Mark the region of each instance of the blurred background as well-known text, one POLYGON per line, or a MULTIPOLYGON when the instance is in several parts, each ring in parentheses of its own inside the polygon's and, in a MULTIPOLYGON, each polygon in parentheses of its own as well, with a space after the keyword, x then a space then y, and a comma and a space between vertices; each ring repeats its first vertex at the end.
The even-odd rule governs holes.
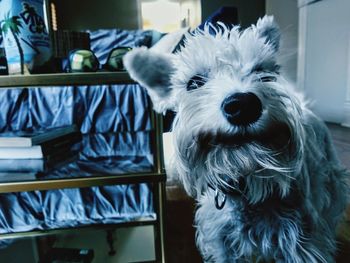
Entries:
MULTIPOLYGON (((244 28, 256 23, 257 19, 267 14, 274 16, 281 29, 282 37, 280 63, 285 76, 296 84, 297 89, 305 93, 306 97, 315 113, 330 124, 342 161, 350 167, 350 132, 343 127, 350 127, 350 0, 344 0, 104 0, 100 1, 86 0, 50 0, 48 6, 51 16, 50 21, 53 31, 62 30, 79 31, 105 29, 150 30, 164 34, 175 32, 187 27, 194 29, 221 7, 233 7, 237 10, 235 21, 244 28)), ((59 238, 58 244, 68 247, 93 247, 97 252, 95 262, 135 262, 151 260, 154 256, 152 238, 153 230, 147 227, 120 229, 113 232, 117 240, 114 245, 118 253, 114 256, 107 256, 109 248, 105 240, 105 233, 101 231, 89 232, 74 231, 59 238)), ((168 262, 202 262, 194 245, 194 232, 193 223, 194 203, 178 187, 169 185, 167 191, 168 200, 166 213, 167 233, 166 232, 168 262)), ((29 239, 25 239, 4 250, 0 250, 0 262, 36 262, 39 243, 29 239)), ((350 237, 349 225, 341 230, 350 237)), ((345 258, 340 262, 349 262, 345 258)))
POLYGON ((349 47, 350 17, 347 12, 350 8, 350 1, 344 0, 214 0, 104 0, 102 4, 96 1, 88 0, 51 0, 55 13, 54 28, 63 29, 78 30, 108 28, 141 29, 153 29, 162 32, 173 32, 183 27, 189 27, 194 28, 207 18, 220 7, 229 6, 237 8, 238 22, 243 28, 255 23, 257 19, 265 14, 274 15, 282 31, 281 65, 283 70, 290 79, 298 84, 298 88, 304 91, 317 114, 327 121, 350 125, 350 56, 349 47))

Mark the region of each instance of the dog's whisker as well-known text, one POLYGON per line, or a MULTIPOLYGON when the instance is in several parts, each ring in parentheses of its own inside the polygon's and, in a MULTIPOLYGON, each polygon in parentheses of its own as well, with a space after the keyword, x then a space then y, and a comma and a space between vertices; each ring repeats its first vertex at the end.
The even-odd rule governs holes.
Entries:
POLYGON ((270 176, 266 175, 255 174, 251 175, 257 178, 264 179, 269 179, 274 177, 277 175, 268 175, 270 176))
POLYGON ((263 167, 259 169, 257 169, 252 173, 255 174, 260 173, 266 170, 266 169, 267 168, 263 167))

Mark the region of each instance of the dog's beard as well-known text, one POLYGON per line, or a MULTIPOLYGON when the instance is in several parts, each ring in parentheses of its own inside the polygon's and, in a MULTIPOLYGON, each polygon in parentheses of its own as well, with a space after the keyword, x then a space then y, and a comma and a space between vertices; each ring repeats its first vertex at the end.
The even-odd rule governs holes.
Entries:
POLYGON ((294 179, 300 158, 298 158, 297 143, 288 125, 283 123, 279 123, 275 122, 270 124, 263 132, 255 133, 249 131, 234 134, 216 133, 209 132, 205 133, 200 133, 195 136, 190 137, 175 135, 177 142, 177 155, 180 166, 180 174, 187 189, 194 188, 197 193, 206 190, 207 184, 220 189, 225 189, 228 193, 232 190, 238 190, 244 192, 249 202, 254 203, 262 201, 275 192, 278 191, 281 196, 287 195, 290 189, 290 182, 294 179), (243 177, 245 189, 235 189, 241 185, 243 177))
POLYGON ((266 148, 276 152, 283 152, 289 149, 285 149, 291 146, 291 134, 288 125, 284 123, 272 122, 261 132, 253 132, 247 129, 241 129, 241 132, 237 133, 224 133, 218 130, 216 133, 210 132, 204 132, 200 133, 193 138, 200 145, 201 149, 209 151, 211 148, 220 147, 238 148, 246 144, 257 143, 266 148))

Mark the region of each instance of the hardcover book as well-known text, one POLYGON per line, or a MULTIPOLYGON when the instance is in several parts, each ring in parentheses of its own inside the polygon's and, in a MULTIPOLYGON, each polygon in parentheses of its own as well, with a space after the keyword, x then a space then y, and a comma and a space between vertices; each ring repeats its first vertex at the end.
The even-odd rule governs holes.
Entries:
POLYGON ((43 178, 48 173, 54 170, 64 166, 76 160, 78 156, 76 152, 67 154, 63 157, 52 160, 40 159, 16 159, 0 160, 0 183, 4 182, 8 182, 28 180, 35 180, 39 178, 43 178))
POLYGON ((54 139, 46 141, 40 144, 27 147, 20 146, 10 147, 0 147, 0 160, 7 159, 44 159, 48 160, 58 158, 56 157, 60 155, 64 156, 70 153, 72 146, 81 140, 81 133, 77 131, 72 133, 63 135, 64 136, 54 138, 54 139))
POLYGON ((40 145, 44 143, 55 143, 55 141, 65 139, 61 137, 77 132, 77 125, 71 125, 37 132, 26 132, 4 133, 0 133, 0 147, 31 147, 36 145, 40 145))

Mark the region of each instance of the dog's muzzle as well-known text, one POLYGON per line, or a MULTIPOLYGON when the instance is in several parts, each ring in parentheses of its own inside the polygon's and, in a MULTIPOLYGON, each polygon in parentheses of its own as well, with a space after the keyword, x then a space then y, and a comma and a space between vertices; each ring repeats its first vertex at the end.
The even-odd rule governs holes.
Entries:
POLYGON ((253 93, 249 92, 245 93, 236 93, 231 95, 224 100, 221 106, 221 109, 225 117, 231 124, 236 125, 247 126, 245 125, 251 124, 257 121, 260 117, 262 113, 262 104, 259 98, 253 93))

